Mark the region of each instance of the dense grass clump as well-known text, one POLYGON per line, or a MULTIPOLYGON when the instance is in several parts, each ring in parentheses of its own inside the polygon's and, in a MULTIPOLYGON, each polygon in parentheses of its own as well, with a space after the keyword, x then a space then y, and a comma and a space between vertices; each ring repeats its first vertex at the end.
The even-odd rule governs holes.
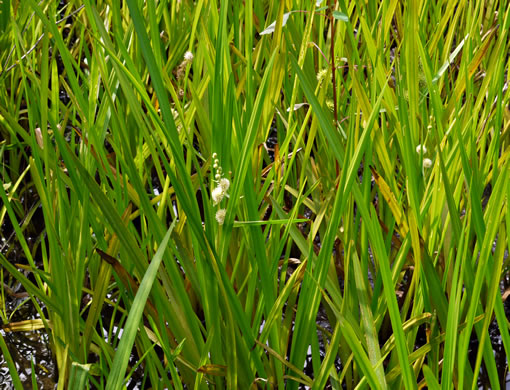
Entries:
POLYGON ((510 111, 510 4, 506 1, 235 1, 92 1, 0 0, 0 199, 0 319, 0 346, 16 390, 28 384, 41 388, 44 371, 59 388, 284 388, 383 389, 504 387, 510 353, 508 290, 510 111), (31 370, 23 370, 8 341, 16 332, 34 332, 47 338, 54 365, 32 362, 31 370))

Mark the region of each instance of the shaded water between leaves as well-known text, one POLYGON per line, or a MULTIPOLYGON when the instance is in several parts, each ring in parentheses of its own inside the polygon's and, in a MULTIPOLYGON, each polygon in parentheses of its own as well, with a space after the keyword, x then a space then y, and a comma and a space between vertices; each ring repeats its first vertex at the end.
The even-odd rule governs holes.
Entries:
MULTIPOLYGON (((36 381, 39 389, 55 389, 58 380, 56 366, 52 356, 47 333, 44 329, 28 332, 6 332, 0 329, 16 366, 17 371, 25 389, 32 389, 32 375, 36 381)), ((508 364, 497 324, 494 320, 489 329, 489 334, 495 356, 502 387, 510 390, 510 375, 508 371, 508 364)), ((30 319, 37 319, 38 315, 31 304, 19 298, 12 298, 7 300, 6 307, 7 311, 13 313, 10 321, 15 322, 30 319)), ((0 390, 7 390, 14 389, 9 371, 4 357, 0 355, 0 390)), ((478 347, 478 341, 474 332, 470 344, 469 354, 471 363, 474 364, 478 347)), ((482 367, 479 382, 479 389, 490 389, 484 368, 482 367)), ((130 389, 143 389, 141 376, 135 375, 128 387, 130 389)), ((320 311, 317 318, 317 325, 327 330, 330 326, 324 314, 320 311)), ((311 351, 309 351, 304 368, 305 373, 313 378, 313 370, 311 360, 311 351)), ((320 355, 324 357, 325 349, 322 334, 319 334, 320 355)), ((510 275, 501 284, 503 294, 510 286, 510 275)), ((505 302, 505 311, 508 319, 510 317, 510 303, 505 302)), ((336 361, 337 370, 341 370, 341 362, 336 361)), ((419 338, 426 338, 418 333, 417 344, 421 343, 419 338)), ((420 340, 424 344, 426 340, 420 340)))

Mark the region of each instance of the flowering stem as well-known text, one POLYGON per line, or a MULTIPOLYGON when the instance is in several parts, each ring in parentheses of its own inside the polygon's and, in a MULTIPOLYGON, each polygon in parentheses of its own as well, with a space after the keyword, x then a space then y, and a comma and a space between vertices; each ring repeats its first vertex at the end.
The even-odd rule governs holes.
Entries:
MULTIPOLYGON (((332 78, 333 93, 334 111, 334 128, 337 129, 338 123, 337 95, 336 86, 336 67, 334 43, 335 41, 335 23, 333 15, 334 9, 334 4, 333 0, 329 0, 329 16, 331 24, 330 54, 331 58, 332 78)), ((337 177, 339 174, 339 164, 336 160, 336 171, 337 177)), ((337 188, 338 188, 339 183, 338 181, 337 188)))
POLYGON ((334 4, 333 0, 329 0, 329 16, 331 23, 331 36, 330 51, 332 71, 333 96, 334 106, 334 118, 335 128, 337 127, 338 119, 337 100, 336 91, 335 58, 335 51, 334 47, 335 37, 335 24, 333 14, 334 8, 334 4))

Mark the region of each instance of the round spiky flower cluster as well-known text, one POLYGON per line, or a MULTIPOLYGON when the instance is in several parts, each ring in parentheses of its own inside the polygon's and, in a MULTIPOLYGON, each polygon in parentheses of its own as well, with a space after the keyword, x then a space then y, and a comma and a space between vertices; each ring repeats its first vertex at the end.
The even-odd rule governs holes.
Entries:
MULTIPOLYGON (((423 146, 421 144, 416 147, 416 151, 420 156, 425 154, 427 153, 427 149, 424 144, 423 146)), ((424 168, 428 168, 432 167, 433 163, 431 159, 427 158, 423 158, 423 166, 424 168)))
POLYGON ((226 209, 219 209, 216 213, 215 217, 219 225, 223 225, 226 214, 226 209))
POLYGON ((316 76, 319 83, 320 83, 325 80, 325 79, 327 75, 328 70, 329 69, 325 68, 319 71, 316 76))
POLYGON ((194 56, 192 52, 191 51, 187 51, 186 53, 185 51, 184 57, 184 61, 188 63, 191 63, 193 60, 194 56))
POLYGON ((416 147, 416 151, 419 155, 421 153, 425 154, 427 153, 427 149, 425 145, 421 145, 421 144, 416 147))
MULTIPOLYGON (((227 192, 230 186, 230 181, 226 178, 222 177, 223 175, 222 168, 219 164, 219 161, 217 157, 217 153, 213 153, 213 168, 215 171, 215 178, 214 182, 218 185, 211 191, 211 198, 213 202, 213 206, 218 205, 225 197, 229 197, 227 192)), ((226 209, 219 209, 216 213, 216 220, 221 226, 224 222, 226 213, 226 209)))

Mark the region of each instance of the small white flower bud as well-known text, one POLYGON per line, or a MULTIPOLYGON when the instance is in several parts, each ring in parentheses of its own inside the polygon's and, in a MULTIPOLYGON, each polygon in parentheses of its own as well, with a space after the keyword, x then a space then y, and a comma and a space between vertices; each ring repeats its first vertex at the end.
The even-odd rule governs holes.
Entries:
POLYGON ((425 168, 429 168, 433 165, 432 161, 428 158, 424 158, 426 159, 423 159, 423 167, 425 168))
POLYGON ((216 181, 217 180, 220 180, 221 178, 221 176, 218 172, 215 176, 216 181))
POLYGON ((216 159, 217 157, 217 153, 213 153, 212 156, 213 159, 216 159))

